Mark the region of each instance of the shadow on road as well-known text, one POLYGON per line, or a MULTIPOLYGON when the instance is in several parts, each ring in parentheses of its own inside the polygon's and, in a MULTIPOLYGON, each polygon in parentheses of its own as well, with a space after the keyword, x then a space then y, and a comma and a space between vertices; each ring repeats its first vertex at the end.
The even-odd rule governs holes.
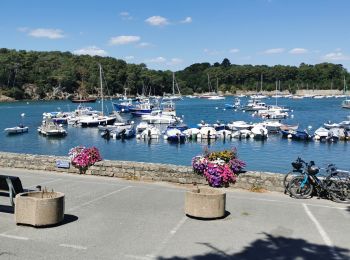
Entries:
POLYGON ((14 213, 14 207, 7 205, 0 205, 0 212, 12 214, 14 213))
POLYGON ((266 238, 256 240, 246 247, 240 252, 232 254, 229 254, 207 243, 201 243, 212 250, 211 252, 203 255, 197 255, 189 257, 176 257, 167 258, 159 257, 158 260, 182 260, 189 259, 193 260, 226 259, 242 260, 259 259, 280 260, 309 259, 327 260, 332 259, 349 259, 350 255, 350 250, 346 248, 332 247, 310 243, 306 240, 300 239, 289 238, 281 236, 275 236, 265 233, 266 238))

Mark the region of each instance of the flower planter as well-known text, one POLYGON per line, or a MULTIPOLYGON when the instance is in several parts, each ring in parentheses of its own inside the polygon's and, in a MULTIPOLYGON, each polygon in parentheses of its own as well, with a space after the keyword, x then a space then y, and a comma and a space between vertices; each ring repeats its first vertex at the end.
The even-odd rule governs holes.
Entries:
POLYGON ((49 192, 36 191, 32 192, 21 193, 16 196, 15 213, 15 220, 16 224, 26 224, 34 226, 43 226, 54 225, 59 223, 63 220, 64 216, 64 194, 59 192, 49 192))
POLYGON ((185 195, 185 214, 193 217, 202 218, 220 218, 225 215, 226 195, 225 193, 219 190, 214 189, 210 188, 201 188, 199 189, 195 189, 191 191, 187 191, 185 195))

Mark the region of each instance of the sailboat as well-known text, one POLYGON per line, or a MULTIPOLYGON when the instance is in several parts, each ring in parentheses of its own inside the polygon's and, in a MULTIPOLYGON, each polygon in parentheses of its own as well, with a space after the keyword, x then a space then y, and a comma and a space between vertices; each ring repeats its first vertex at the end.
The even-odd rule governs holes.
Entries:
POLYGON ((79 122, 82 127, 95 127, 99 125, 112 125, 116 121, 116 117, 114 116, 105 116, 103 112, 104 110, 103 88, 102 79, 102 67, 99 63, 100 78, 101 96, 101 112, 97 114, 94 114, 90 116, 87 116, 81 119, 79 122))
POLYGON ((207 74, 208 78, 208 84, 209 92, 204 94, 199 97, 201 98, 205 98, 209 100, 221 100, 225 99, 225 97, 221 95, 218 95, 218 79, 217 77, 216 86, 216 92, 211 89, 213 89, 210 82, 210 78, 209 74, 207 74))
MULTIPOLYGON (((342 108, 345 108, 350 109, 350 101, 349 97, 346 97, 346 99, 342 101, 342 105, 341 103, 342 108)), ((344 75, 344 95, 346 95, 347 89, 345 77, 344 75)))
POLYGON ((172 90, 172 94, 170 95, 164 95, 163 97, 163 101, 172 101, 181 100, 183 99, 179 89, 179 87, 176 81, 175 77, 175 73, 173 71, 172 75, 173 73, 172 90), (175 93, 175 87, 176 87, 178 94, 175 93))
POLYGON ((267 96, 262 94, 263 80, 263 74, 261 74, 260 87, 260 92, 255 95, 253 95, 252 94, 251 99, 260 99, 267 98, 267 96))

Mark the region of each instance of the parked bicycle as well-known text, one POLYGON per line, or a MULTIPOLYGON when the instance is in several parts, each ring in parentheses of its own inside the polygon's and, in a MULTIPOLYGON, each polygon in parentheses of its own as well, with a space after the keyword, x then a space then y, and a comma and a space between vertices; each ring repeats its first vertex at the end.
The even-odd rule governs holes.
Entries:
POLYGON ((292 178, 296 176, 294 175, 302 175, 304 174, 304 170, 307 166, 307 163, 299 157, 296 160, 291 163, 292 167, 292 170, 286 174, 283 181, 284 189, 285 189, 284 192, 286 194, 290 194, 289 189, 289 183, 292 178))
POLYGON ((315 165, 313 161, 306 164, 302 171, 302 174, 296 176, 291 179, 287 185, 288 191, 291 196, 299 199, 303 199, 311 197, 314 191, 319 198, 324 197, 332 200, 339 203, 350 203, 350 173, 346 171, 338 170, 334 164, 329 164, 325 170, 327 174, 324 178, 320 179, 316 176, 319 172, 320 168, 315 165))

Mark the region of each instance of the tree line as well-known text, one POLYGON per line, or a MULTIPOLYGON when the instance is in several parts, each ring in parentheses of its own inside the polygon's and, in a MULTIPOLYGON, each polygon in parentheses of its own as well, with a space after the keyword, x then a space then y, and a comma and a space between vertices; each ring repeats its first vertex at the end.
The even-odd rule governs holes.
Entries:
MULTIPOLYGON (((99 88, 99 76, 98 63, 103 67, 104 82, 107 86, 104 91, 107 95, 121 94, 127 89, 127 94, 134 95, 144 93, 144 94, 161 95, 172 92, 172 71, 166 70, 165 71, 148 69, 145 64, 128 64, 123 60, 110 57, 106 57, 83 55, 75 55, 69 52, 52 51, 48 52, 16 50, 0 48, 0 94, 19 99, 31 98, 24 92, 24 86, 28 84, 35 85, 40 98, 44 98, 47 94, 59 89, 65 92, 73 94, 83 91, 87 94, 97 95, 99 88)), ((217 62, 213 64, 207 63, 196 63, 176 73, 177 82, 183 94, 188 94, 208 92, 210 86, 215 90, 234 93, 238 91, 249 91, 253 90, 260 91, 261 83, 265 92, 275 90, 277 81, 281 91, 288 90, 292 93, 299 89, 343 89, 343 78, 349 79, 349 73, 341 64, 323 63, 312 65, 301 63, 299 67, 279 65, 272 66, 262 65, 240 65, 232 64, 226 57, 221 63, 217 62)))

